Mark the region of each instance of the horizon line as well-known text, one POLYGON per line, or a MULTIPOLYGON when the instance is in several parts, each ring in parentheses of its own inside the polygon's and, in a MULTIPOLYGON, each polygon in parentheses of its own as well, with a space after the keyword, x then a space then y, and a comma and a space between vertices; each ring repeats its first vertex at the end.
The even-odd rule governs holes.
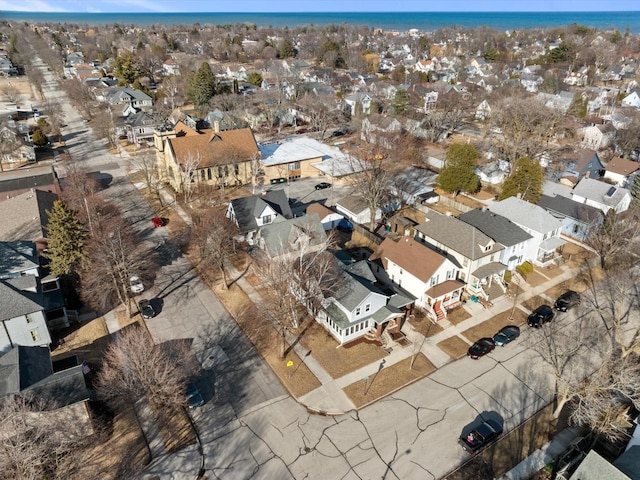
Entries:
POLYGON ((90 15, 113 14, 183 14, 216 13, 248 14, 261 13, 259 14, 269 13, 277 14, 288 13, 302 13, 306 14, 327 13, 346 13, 350 14, 357 13, 640 13, 640 10, 472 10, 466 9, 464 10, 378 10, 373 11, 357 10, 350 11, 342 10, 329 10, 307 11, 290 10, 284 11, 208 11, 204 10, 184 11, 97 11, 45 10, 40 11, 28 10, 0 10, 0 13, 19 13, 36 14, 40 13, 53 14, 86 14, 90 15))

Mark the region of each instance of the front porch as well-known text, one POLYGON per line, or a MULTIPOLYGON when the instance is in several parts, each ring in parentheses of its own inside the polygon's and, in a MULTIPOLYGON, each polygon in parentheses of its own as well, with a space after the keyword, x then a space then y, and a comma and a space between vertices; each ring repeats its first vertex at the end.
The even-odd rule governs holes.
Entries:
POLYGON ((545 240, 540 244, 536 258, 533 263, 537 266, 544 268, 556 265, 562 258, 562 248, 566 242, 558 237, 552 237, 545 240))
POLYGON ((439 321, 446 319, 449 311, 454 309, 462 305, 462 296, 465 286, 463 282, 456 280, 448 280, 431 288, 425 292, 426 301, 424 306, 425 310, 434 320, 439 321))
POLYGON ((467 293, 472 297, 476 297, 485 301, 490 301, 503 295, 506 291, 506 286, 504 283, 504 276, 507 266, 499 262, 491 262, 476 269, 471 275, 472 282, 466 285, 467 293))

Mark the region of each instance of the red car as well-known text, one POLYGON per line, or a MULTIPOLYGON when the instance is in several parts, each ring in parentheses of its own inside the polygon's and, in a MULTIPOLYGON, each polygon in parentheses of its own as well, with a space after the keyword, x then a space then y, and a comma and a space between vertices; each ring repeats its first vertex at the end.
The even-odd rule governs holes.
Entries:
POLYGON ((162 227, 166 225, 166 220, 160 217, 153 217, 152 220, 153 225, 155 228, 160 227, 162 227))

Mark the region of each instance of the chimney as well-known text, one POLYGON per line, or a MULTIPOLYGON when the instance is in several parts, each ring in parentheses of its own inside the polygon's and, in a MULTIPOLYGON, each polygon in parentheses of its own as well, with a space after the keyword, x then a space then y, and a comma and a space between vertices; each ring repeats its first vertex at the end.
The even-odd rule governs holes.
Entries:
POLYGON ((220 131, 220 125, 219 121, 215 121, 214 124, 214 131, 215 133, 219 133, 220 131))

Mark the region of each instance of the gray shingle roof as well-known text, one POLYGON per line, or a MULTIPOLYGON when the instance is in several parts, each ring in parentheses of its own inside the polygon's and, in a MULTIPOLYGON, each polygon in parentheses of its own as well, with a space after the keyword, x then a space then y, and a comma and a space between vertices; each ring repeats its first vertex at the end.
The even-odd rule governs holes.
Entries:
POLYGON ((27 270, 38 268, 39 264, 36 254, 36 248, 34 243, 30 241, 11 241, 9 242, 0 242, 0 278, 18 274, 27 270))
POLYGON ((316 213, 302 217, 298 217, 284 221, 263 226, 260 230, 260 234, 265 243, 265 247, 270 256, 276 256, 296 250, 296 241, 304 235, 308 236, 309 240, 309 246, 316 246, 325 241, 327 237, 319 217, 316 213))
POLYGON ((562 224, 560 220, 557 219, 543 208, 539 206, 514 197, 510 197, 506 199, 489 205, 489 210, 509 219, 514 223, 518 225, 536 232, 545 233, 561 228, 562 224))
POLYGON ((49 349, 45 347, 16 346, 0 357, 0 397, 10 394, 19 392, 37 383, 53 373, 49 349))
POLYGON ((460 220, 473 226, 497 242, 507 247, 514 246, 533 237, 508 219, 491 211, 478 209, 474 209, 459 216, 460 220))
POLYGON ((271 190, 262 195, 256 195, 232 200, 231 202, 236 219, 240 230, 245 232, 256 230, 258 227, 256 219, 267 205, 271 206, 277 213, 287 219, 294 218, 284 190, 271 190))
POLYGON ((500 251, 504 248, 501 244, 496 243, 486 252, 484 246, 494 242, 490 237, 471 225, 451 216, 444 215, 431 211, 426 215, 427 221, 417 226, 416 230, 422 233, 434 241, 472 260, 488 256, 500 251))
POLYGON ((610 184, 589 178, 584 177, 574 188, 573 191, 573 195, 582 197, 613 208, 619 204, 625 196, 630 195, 629 190, 613 186, 610 184))
POLYGON ((0 280, 0 321, 4 321, 31 313, 38 312, 43 310, 43 306, 36 302, 36 298, 41 296, 34 293, 21 291, 13 286, 6 280, 0 280))
POLYGON ((602 212, 598 209, 589 205, 583 204, 562 196, 555 196, 541 195, 538 205, 553 214, 571 218, 578 220, 584 223, 589 223, 601 217, 602 212))

